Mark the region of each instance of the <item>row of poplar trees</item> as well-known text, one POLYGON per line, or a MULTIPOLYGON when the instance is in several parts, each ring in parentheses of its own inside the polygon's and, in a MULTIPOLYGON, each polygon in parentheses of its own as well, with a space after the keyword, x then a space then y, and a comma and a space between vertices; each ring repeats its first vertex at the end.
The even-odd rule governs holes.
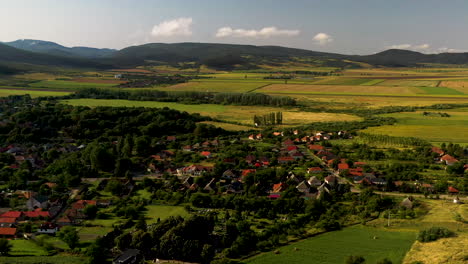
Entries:
POLYGON ((272 112, 265 115, 261 115, 261 116, 254 115, 253 119, 255 127, 256 126, 277 125, 281 125, 283 122, 283 116, 282 112, 272 112))

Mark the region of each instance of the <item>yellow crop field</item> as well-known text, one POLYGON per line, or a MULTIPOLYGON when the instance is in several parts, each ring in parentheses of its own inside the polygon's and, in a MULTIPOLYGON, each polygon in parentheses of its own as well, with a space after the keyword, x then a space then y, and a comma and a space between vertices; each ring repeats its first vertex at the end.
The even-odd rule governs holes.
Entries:
POLYGON ((412 86, 431 87, 436 87, 438 83, 438 81, 426 80, 386 80, 383 82, 379 83, 379 85, 386 86, 412 86))

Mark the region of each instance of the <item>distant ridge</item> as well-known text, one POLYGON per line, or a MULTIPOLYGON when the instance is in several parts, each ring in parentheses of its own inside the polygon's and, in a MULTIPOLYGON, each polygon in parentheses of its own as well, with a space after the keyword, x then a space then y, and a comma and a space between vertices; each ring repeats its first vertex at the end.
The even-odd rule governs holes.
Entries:
POLYGON ((5 42, 4 44, 20 49, 35 52, 50 54, 50 55, 63 56, 79 57, 88 58, 100 58, 107 57, 113 54, 117 50, 111 49, 103 49, 84 47, 66 47, 58 44, 54 42, 38 40, 28 39, 23 39, 10 42, 5 42))

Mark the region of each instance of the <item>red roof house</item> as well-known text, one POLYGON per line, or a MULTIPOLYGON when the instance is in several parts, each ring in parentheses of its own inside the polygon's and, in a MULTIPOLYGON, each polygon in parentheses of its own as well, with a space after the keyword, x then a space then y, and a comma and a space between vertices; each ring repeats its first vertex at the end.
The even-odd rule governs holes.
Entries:
POLYGON ((15 237, 17 232, 17 230, 16 228, 6 227, 0 227, 0 237, 15 237))

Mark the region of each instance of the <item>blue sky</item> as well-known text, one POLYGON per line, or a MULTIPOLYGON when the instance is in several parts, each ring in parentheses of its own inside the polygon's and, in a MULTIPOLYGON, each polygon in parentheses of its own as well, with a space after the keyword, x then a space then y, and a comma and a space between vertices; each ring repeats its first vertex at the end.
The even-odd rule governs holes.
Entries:
POLYGON ((468 47, 468 1, 458 0, 313 0, 230 0, 79 0, 0 0, 0 42, 28 38, 54 41, 67 46, 82 46, 118 48, 154 42, 207 42, 264 45, 277 45, 322 51, 352 54, 368 54, 394 47, 415 50, 427 53, 465 51, 468 47))

